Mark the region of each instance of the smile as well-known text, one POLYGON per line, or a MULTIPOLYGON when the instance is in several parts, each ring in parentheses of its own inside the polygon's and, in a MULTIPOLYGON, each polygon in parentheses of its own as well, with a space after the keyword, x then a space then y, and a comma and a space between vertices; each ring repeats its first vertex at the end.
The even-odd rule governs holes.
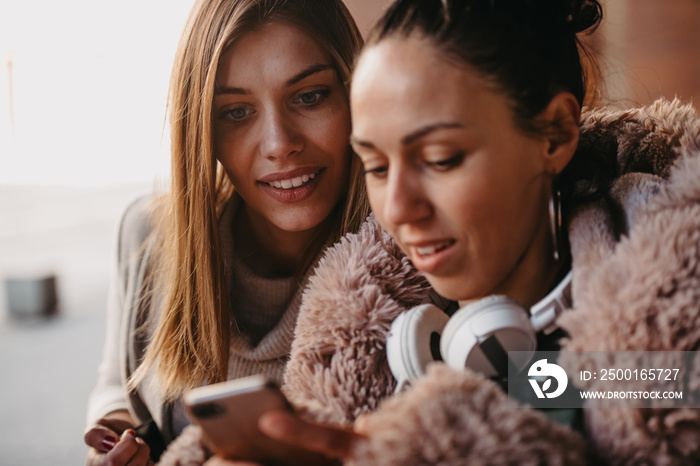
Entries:
POLYGON ((288 203, 293 203, 303 201, 311 197, 322 182, 326 168, 318 166, 305 166, 289 170, 268 174, 257 181, 267 195, 277 202, 288 203))
POLYGON ((422 257, 427 257, 431 255, 441 251, 445 249, 454 243, 454 240, 448 240, 433 244, 432 245, 419 247, 415 246, 415 250, 418 255, 422 257))
POLYGON ((412 263, 419 270, 427 274, 438 274, 444 271, 444 267, 453 262, 454 258, 458 255, 457 241, 454 239, 444 239, 438 240, 419 241, 406 243, 412 263))
POLYGON ((308 184, 315 179, 319 172, 319 171, 313 173, 295 177, 293 178, 282 180, 271 181, 265 184, 267 184, 275 189, 288 190, 299 188, 304 186, 308 184))

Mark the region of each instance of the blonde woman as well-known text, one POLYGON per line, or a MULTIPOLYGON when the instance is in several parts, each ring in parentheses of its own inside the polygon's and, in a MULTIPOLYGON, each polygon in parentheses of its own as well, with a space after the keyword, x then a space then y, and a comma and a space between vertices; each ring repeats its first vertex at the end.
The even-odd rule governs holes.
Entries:
POLYGON ((191 387, 263 372, 281 381, 291 345, 302 290, 322 248, 348 232, 356 231, 369 212, 359 163, 349 148, 350 118, 346 86, 354 54, 361 44, 360 34, 341 0, 201 0, 195 4, 179 46, 171 78, 169 111, 172 139, 172 178, 169 192, 154 202, 143 198, 130 206, 121 222, 117 269, 109 301, 107 335, 97 385, 90 398, 88 410, 88 464, 148 464, 187 424, 180 396, 191 387))

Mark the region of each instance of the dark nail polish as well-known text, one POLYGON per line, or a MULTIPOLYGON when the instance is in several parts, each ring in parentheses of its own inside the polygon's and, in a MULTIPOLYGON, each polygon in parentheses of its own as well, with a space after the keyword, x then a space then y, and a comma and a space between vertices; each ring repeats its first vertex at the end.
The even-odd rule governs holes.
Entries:
POLYGON ((118 440, 112 436, 108 436, 103 439, 102 444, 104 450, 109 451, 115 446, 118 440))

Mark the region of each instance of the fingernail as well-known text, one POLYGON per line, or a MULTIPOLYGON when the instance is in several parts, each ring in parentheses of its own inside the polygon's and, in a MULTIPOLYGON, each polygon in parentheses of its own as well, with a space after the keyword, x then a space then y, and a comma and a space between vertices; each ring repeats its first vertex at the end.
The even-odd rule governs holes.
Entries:
POLYGON ((102 445, 104 450, 109 451, 115 446, 118 440, 114 437, 110 436, 106 436, 102 441, 102 445))
POLYGON ((280 422, 280 414, 276 413, 267 413, 262 416, 259 420, 258 424, 260 429, 264 431, 267 434, 273 436, 280 436, 284 434, 284 426, 280 422))
POLYGON ((131 435, 133 437, 137 436, 135 430, 131 429, 126 429, 122 434, 122 438, 127 435, 131 435))

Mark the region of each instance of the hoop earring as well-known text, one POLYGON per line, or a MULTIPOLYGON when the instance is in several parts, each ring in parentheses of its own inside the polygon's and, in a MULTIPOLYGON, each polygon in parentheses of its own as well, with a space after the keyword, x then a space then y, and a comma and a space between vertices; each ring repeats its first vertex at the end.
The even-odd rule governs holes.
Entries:
POLYGON ((561 203, 561 193, 559 189, 558 178, 558 174, 554 173, 552 176, 551 190, 549 204, 549 212, 550 228, 552 236, 553 246, 553 259, 558 262, 561 257, 560 246, 561 248, 561 232, 562 226, 561 203))

